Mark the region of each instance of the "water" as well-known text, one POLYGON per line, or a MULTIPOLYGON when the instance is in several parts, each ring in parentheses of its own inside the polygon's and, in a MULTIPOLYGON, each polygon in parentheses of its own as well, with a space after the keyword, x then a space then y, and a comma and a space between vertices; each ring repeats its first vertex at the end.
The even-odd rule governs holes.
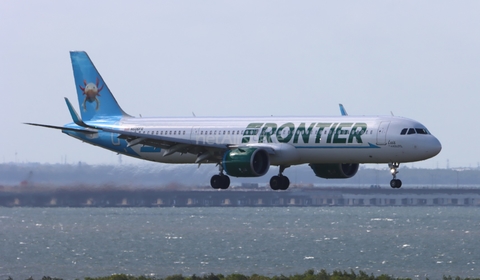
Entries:
POLYGON ((45 275, 67 279, 103 276, 120 273, 161 277, 174 274, 187 275, 213 273, 229 274, 233 273, 274 275, 302 273, 309 269, 346 270, 360 270, 377 275, 384 273, 400 277, 440 279, 443 275, 467 277, 479 277, 480 249, 477 244, 480 239, 480 208, 470 207, 445 207, 441 208, 419 207, 400 208, 396 207, 369 208, 355 207, 336 207, 332 208, 104 208, 97 209, 83 208, 0 208, 0 278, 26 279, 31 276, 38 280, 45 275))

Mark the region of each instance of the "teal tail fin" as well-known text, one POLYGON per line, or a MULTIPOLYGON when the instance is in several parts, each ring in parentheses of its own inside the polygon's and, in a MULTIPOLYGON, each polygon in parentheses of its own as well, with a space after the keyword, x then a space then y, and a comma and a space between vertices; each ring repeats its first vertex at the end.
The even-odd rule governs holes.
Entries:
POLYGON ((124 112, 118 104, 108 87, 90 59, 87 53, 83 51, 72 51, 70 53, 74 75, 75 85, 77 92, 78 99, 80 107, 80 113, 83 121, 87 121, 101 119, 107 119, 111 118, 118 119, 129 115, 124 112))

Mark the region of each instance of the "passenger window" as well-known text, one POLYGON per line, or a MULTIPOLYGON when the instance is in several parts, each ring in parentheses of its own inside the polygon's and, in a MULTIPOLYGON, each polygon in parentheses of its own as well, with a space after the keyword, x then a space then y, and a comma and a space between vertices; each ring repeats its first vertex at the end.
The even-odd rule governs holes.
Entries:
POLYGON ((403 130, 402 128, 401 135, 405 135, 406 134, 408 129, 406 128, 404 128, 403 130))
POLYGON ((409 128, 408 132, 409 136, 411 134, 415 134, 415 130, 413 128, 409 128))

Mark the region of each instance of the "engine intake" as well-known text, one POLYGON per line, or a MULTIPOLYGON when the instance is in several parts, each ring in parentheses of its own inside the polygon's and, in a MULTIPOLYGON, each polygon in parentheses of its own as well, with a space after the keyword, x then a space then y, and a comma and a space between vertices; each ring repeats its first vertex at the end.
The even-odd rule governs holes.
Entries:
POLYGON ((228 152, 224 155, 223 164, 223 168, 226 173, 231 176, 238 177, 255 177, 262 176, 268 172, 270 165, 270 160, 268 155, 266 151, 262 149, 256 148, 238 148, 228 152))
POLYGON ((338 179, 351 178, 357 173, 359 166, 358 162, 353 164, 309 164, 316 176, 323 178, 330 179, 338 179))

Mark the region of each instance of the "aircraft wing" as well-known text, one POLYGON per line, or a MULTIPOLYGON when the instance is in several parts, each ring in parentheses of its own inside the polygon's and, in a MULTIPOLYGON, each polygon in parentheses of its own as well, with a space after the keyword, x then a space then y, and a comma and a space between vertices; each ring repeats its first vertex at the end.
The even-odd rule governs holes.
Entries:
POLYGON ((185 153, 189 153, 197 155, 196 163, 199 163, 211 161, 217 162, 223 158, 224 154, 227 150, 242 148, 253 147, 265 150, 269 154, 276 154, 276 150, 279 148, 268 144, 257 143, 253 144, 229 144, 207 143, 188 139, 143 133, 118 128, 106 127, 90 126, 90 127, 108 132, 119 134, 118 138, 123 139, 127 141, 127 147, 138 145, 146 145, 160 148, 165 150, 163 156, 167 156, 177 152, 185 154, 185 153))
POLYGON ((146 145, 160 148, 165 150, 163 156, 167 156, 176 152, 183 153, 189 153, 197 155, 196 163, 200 163, 208 161, 217 161, 222 158, 225 151, 230 149, 229 144, 206 143, 188 139, 143 133, 136 131, 132 131, 125 129, 111 127, 89 126, 90 127, 104 131, 119 134, 118 138, 123 139, 127 141, 127 147, 131 147, 137 145, 146 145))

